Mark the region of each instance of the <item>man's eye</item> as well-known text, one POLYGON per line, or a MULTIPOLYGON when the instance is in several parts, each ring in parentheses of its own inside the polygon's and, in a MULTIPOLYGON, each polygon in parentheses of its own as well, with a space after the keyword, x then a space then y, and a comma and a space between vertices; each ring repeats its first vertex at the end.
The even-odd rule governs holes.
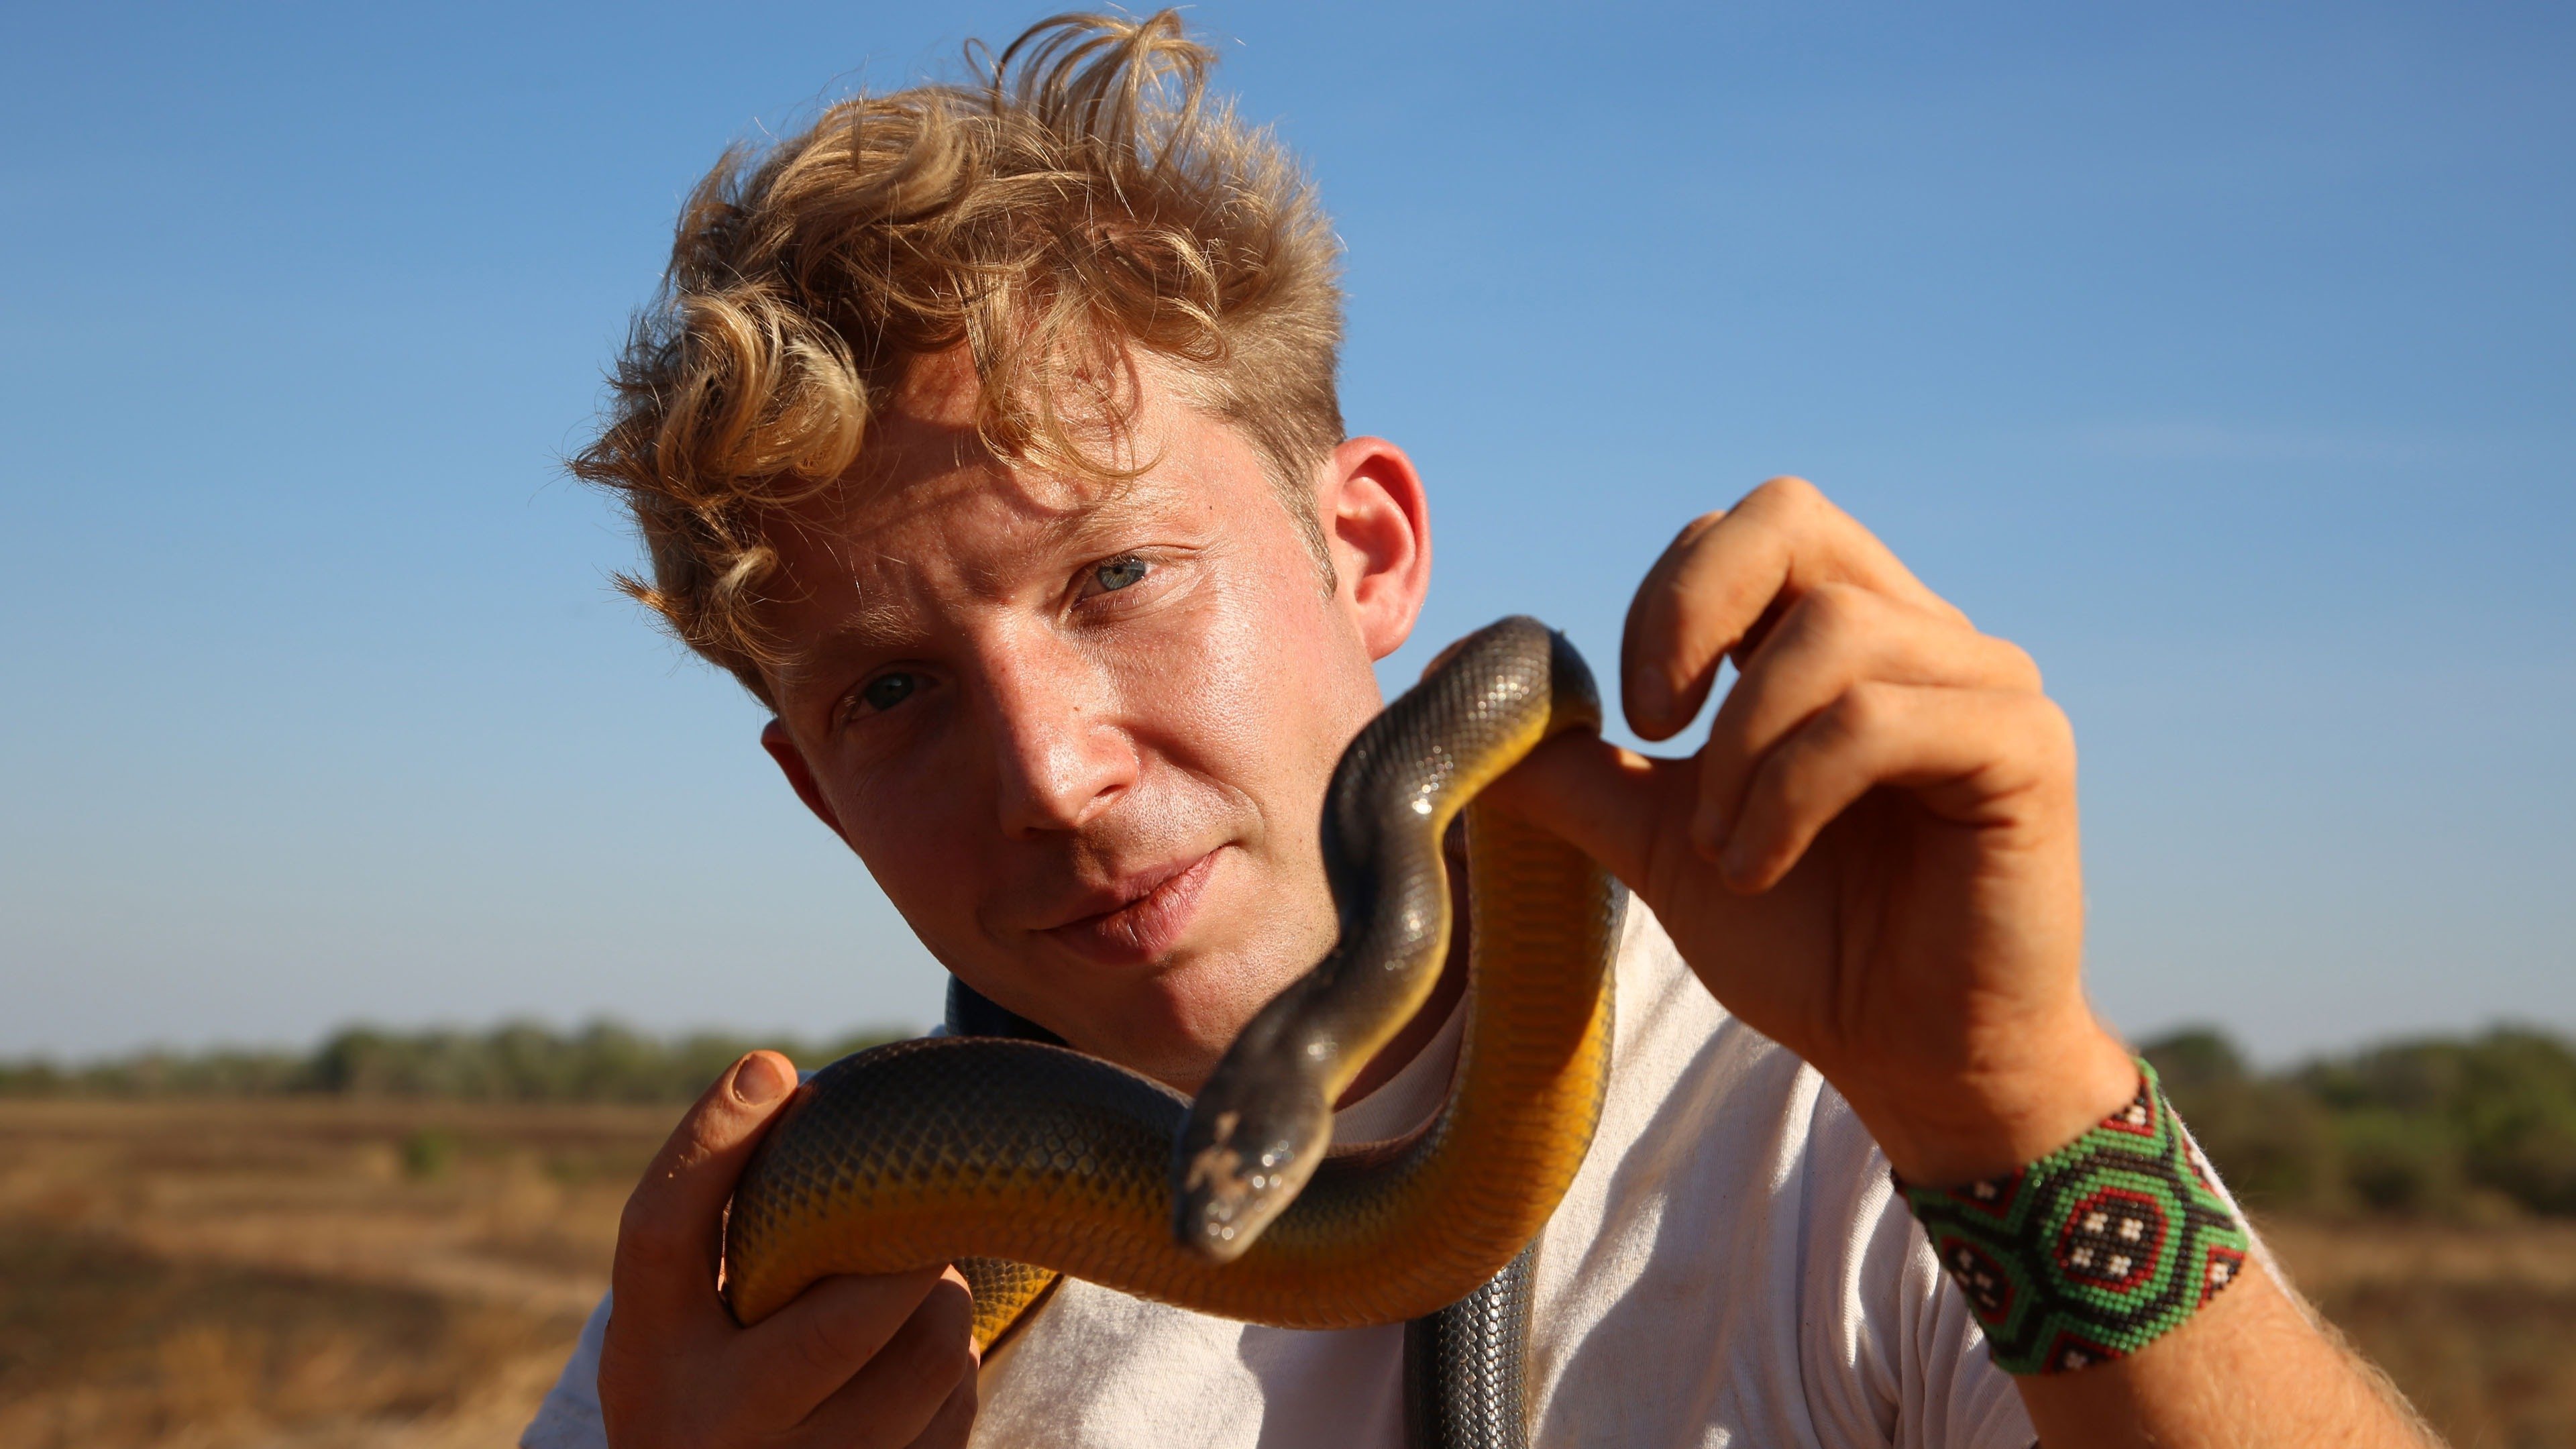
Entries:
POLYGON ((1149 570, 1145 561, 1134 556, 1123 556, 1096 565, 1094 571, 1096 581, 1104 592, 1113 592, 1122 590, 1142 580, 1149 570))
POLYGON ((902 702, 916 690, 919 681, 916 676, 905 673, 888 673, 868 682, 860 692, 860 699, 870 710, 881 712, 889 710, 902 702))

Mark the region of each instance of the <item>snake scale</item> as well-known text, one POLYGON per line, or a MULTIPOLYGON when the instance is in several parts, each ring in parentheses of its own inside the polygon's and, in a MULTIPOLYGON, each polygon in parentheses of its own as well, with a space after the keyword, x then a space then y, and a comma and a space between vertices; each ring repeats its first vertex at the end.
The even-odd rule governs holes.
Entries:
POLYGON ((1543 830, 1469 802, 1551 734, 1599 727, 1598 692, 1572 645, 1532 619, 1513 617, 1471 634, 1364 728, 1342 755, 1326 795, 1321 843, 1341 932, 1334 950, 1252 1019, 1194 1101, 1138 1074, 1046 1041, 970 993, 951 996, 957 1034, 880 1046, 827 1066, 797 1091, 744 1172, 727 1219, 724 1286, 736 1317, 755 1323, 820 1277, 958 1262, 974 1291, 976 1341, 989 1346, 1022 1322, 1063 1274, 1202 1312, 1276 1326, 1317 1329, 1406 1323, 1406 1434, 1419 1449, 1505 1449, 1523 1444, 1530 1251, 1586 1154, 1607 1084, 1622 887, 1579 851, 1543 830), (1461 1053, 1447 1099, 1428 1124, 1395 1142, 1332 1145, 1332 1103, 1432 994, 1448 953, 1452 922, 1443 834, 1466 813, 1471 972, 1461 1053))

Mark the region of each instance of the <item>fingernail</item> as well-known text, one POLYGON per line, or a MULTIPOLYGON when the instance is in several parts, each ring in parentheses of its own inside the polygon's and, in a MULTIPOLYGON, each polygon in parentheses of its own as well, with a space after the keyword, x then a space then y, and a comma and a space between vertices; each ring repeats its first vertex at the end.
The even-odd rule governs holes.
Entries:
POLYGON ((793 1076, 780 1065, 778 1058, 768 1052, 750 1056, 737 1070, 733 1090, 738 1100, 749 1106, 765 1106, 784 1096, 794 1085, 793 1076))

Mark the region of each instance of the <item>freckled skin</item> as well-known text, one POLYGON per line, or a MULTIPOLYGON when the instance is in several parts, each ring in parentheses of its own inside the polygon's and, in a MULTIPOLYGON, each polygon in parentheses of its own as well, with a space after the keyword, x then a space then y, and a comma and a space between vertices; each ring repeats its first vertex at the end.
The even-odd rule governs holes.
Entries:
MULTIPOLYGON (((970 986, 1086 1050, 1188 1090, 1200 1081, 1249 1015, 1331 946, 1335 930, 1314 828, 1334 759, 1381 703, 1370 661, 1400 644, 1420 595, 1370 612, 1366 549, 1332 528, 1339 579, 1329 595, 1295 524, 1242 435, 1148 385, 1131 454, 1154 463, 1133 481, 1107 485, 1005 464, 974 446, 971 387, 952 359, 931 359, 872 430, 867 474, 767 528, 786 575, 763 619, 792 654, 770 677, 781 716, 767 743, 809 804, 851 845, 930 950, 970 986), (1179 871, 1169 890, 1085 923, 1179 871)), ((1328 463, 1316 485, 1329 521, 1348 484, 1328 463)))

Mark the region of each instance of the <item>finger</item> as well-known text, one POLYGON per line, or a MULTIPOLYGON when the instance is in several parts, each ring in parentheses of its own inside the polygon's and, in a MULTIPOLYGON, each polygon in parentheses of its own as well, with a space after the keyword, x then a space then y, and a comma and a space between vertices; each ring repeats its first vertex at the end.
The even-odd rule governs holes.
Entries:
POLYGON ((1612 745, 1588 733, 1567 733, 1543 743, 1513 769, 1488 786, 1477 802, 1506 808, 1568 840, 1637 891, 1645 892, 1653 875, 1657 847, 1684 818, 1696 797, 1697 761, 1656 759, 1612 745))
POLYGON ((1685 726, 1705 701, 1723 657, 1752 636, 1775 603, 1785 606, 1815 587, 1840 582, 1870 588, 1916 608, 1964 617, 1921 584, 1882 543, 1802 479, 1782 478, 1768 481, 1727 512, 1698 520, 1667 549, 1642 584, 1628 615, 1622 649, 1623 704, 1631 727, 1647 739, 1665 739, 1685 726))
POLYGON ((977 1373, 969 1372, 962 1376, 948 1398, 909 1449, 963 1449, 968 1444, 979 1405, 977 1373))
POLYGON ((779 1423, 797 1422, 843 1387, 886 1347, 915 1315, 944 1278, 942 1268, 924 1268, 913 1272, 879 1275, 841 1275, 818 1280, 780 1310, 743 1332, 735 1342, 744 1380, 762 1401, 778 1406, 779 1423))
POLYGON ((712 1085, 672 1132, 629 1199, 622 1214, 612 1276, 619 1313, 650 1318, 695 1312, 724 1312, 715 1292, 723 1209, 750 1154, 769 1122, 791 1097, 797 1078, 792 1062, 777 1052, 761 1051, 746 1055, 712 1085))
POLYGON ((1963 621, 1898 603, 1883 594, 1848 584, 1828 584, 1800 598, 1752 654, 1716 714, 1706 746, 1690 840, 1704 857, 1715 859, 1758 761, 1779 741, 1862 681, 1911 685, 2038 692, 2041 684, 2038 668, 2018 646, 1979 633, 1963 621))
POLYGON ((1769 752, 1755 775, 1719 863, 1728 886, 1745 893, 1767 890, 1791 870, 1823 829, 1870 788, 1883 785, 1911 790, 1942 814, 1963 823, 2002 823, 2012 818, 2007 803, 2051 779, 2073 780, 2071 732, 2054 704, 2038 694, 1865 683, 1853 687, 1769 752))
POLYGON ((860 1369, 809 1413, 794 1437, 798 1443, 833 1449, 895 1449, 919 1439, 946 1412, 961 1380, 971 1383, 975 1366, 971 1337, 972 1299, 962 1280, 952 1275, 936 1280, 927 1295, 887 1342, 860 1369))

